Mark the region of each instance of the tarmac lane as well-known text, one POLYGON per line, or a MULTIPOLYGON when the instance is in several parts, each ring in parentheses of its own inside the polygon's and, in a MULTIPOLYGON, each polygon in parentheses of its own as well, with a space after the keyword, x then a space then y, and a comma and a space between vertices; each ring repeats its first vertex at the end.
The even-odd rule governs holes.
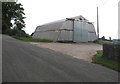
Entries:
POLYGON ((27 42, 23 42, 12 38, 8 36, 3 36, 2 40, 3 44, 2 51, 2 82, 118 82, 118 72, 96 64, 90 63, 86 61, 75 58, 72 57, 49 49, 45 48, 38 47, 27 42))

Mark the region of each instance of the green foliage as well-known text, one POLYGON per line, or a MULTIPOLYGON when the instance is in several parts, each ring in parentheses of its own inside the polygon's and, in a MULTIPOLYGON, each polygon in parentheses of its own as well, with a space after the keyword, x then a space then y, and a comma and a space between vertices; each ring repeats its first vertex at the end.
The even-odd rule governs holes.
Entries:
POLYGON ((106 40, 104 35, 101 39, 104 40, 106 40))
POLYGON ((24 21, 25 17, 22 16, 25 15, 23 11, 24 11, 24 7, 23 9, 22 4, 19 3, 18 5, 16 2, 2 2, 2 33, 5 34, 13 34, 11 32, 18 30, 22 31, 22 30, 25 26, 25 22, 24 21), (14 29, 16 30, 11 30, 11 28, 14 29), (15 23, 10 22, 12 21, 15 23))
POLYGON ((108 59, 104 58, 103 55, 103 51, 97 51, 97 54, 93 57, 92 62, 95 63, 99 64, 103 66, 107 67, 120 72, 120 62, 108 59))
POLYGON ((25 37, 29 37, 29 35, 25 33, 25 31, 24 30, 12 29, 8 32, 8 35, 12 36, 25 37))
POLYGON ((33 36, 34 33, 33 33, 29 36, 33 36))
POLYGON ((12 36, 13 38, 27 42, 54 42, 51 40, 41 39, 37 39, 29 37, 24 37, 12 36))

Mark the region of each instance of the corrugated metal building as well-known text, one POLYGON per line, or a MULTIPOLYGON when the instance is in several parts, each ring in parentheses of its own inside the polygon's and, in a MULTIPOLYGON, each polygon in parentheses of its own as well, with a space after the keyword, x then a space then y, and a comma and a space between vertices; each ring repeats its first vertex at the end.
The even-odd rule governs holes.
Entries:
POLYGON ((78 42, 82 42, 95 41, 97 38, 95 30, 94 25, 82 16, 78 16, 76 17, 68 18, 61 20, 57 21, 42 25, 37 27, 32 37, 35 38, 45 39, 57 41, 69 41, 78 42))

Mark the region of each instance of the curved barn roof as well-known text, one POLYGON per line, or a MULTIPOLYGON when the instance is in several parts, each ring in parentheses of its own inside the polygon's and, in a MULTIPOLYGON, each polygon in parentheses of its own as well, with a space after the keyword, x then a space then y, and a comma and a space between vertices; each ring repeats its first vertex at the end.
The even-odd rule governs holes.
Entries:
POLYGON ((73 28, 71 27, 71 23, 72 23, 70 20, 70 19, 72 19, 72 20, 76 20, 76 21, 85 21, 85 22, 88 22, 88 20, 82 16, 80 15, 81 16, 71 17, 71 18, 66 18, 66 19, 58 20, 58 21, 54 21, 54 22, 47 23, 42 25, 43 25, 37 26, 36 31, 56 30, 56 29, 70 29, 71 30, 73 28), (66 24, 68 24, 66 25, 66 24), (67 26, 67 27, 66 27, 67 26))

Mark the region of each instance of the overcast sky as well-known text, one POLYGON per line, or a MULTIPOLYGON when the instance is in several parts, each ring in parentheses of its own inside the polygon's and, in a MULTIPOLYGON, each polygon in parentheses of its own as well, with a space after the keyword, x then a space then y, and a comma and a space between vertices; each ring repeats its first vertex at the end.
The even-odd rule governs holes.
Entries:
POLYGON ((96 28, 97 18, 97 5, 99 8, 99 21, 100 33, 100 37, 105 36, 107 38, 112 37, 112 39, 114 38, 118 38, 118 1, 120 1, 120 0, 28 0, 18 0, 18 3, 21 2, 25 10, 26 11, 24 11, 26 15, 25 14, 26 19, 25 20, 26 24, 26 28, 24 30, 29 34, 33 33, 35 30, 37 26, 50 22, 67 18, 76 16, 81 15, 87 19, 91 22, 94 22, 95 30, 97 27, 96 28))

